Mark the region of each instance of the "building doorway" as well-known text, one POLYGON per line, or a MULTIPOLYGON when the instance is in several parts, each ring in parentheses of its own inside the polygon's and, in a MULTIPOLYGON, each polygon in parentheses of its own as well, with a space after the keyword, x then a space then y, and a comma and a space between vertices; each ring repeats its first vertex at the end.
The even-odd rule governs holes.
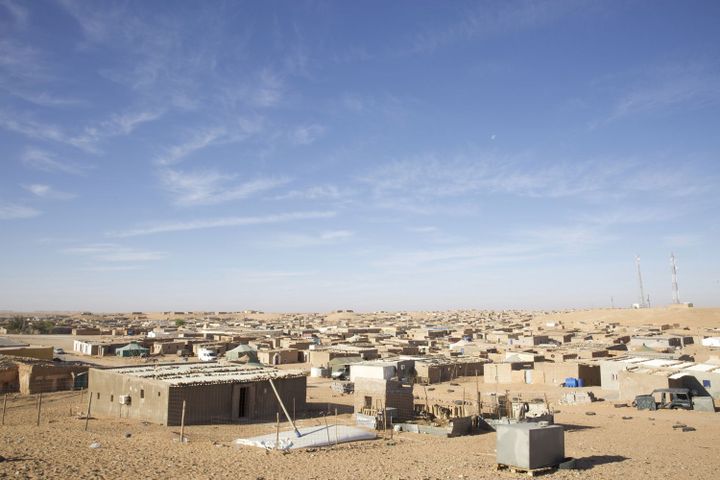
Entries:
POLYGON ((243 418, 247 417, 247 387, 239 388, 238 397, 238 418, 243 418))

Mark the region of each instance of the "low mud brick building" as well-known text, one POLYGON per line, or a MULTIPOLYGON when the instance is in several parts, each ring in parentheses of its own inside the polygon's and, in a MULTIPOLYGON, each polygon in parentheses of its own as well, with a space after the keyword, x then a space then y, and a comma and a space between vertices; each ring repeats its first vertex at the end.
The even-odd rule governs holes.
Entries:
POLYGON ((89 390, 93 396, 91 414, 138 419, 171 426, 181 424, 182 402, 186 402, 185 424, 229 423, 274 418, 277 413, 282 411, 269 380, 272 379, 280 397, 288 408, 294 407, 299 412, 306 408, 306 376, 302 371, 286 370, 282 371, 271 367, 225 363, 198 363, 194 364, 173 364, 103 369, 91 369, 89 375, 89 390))

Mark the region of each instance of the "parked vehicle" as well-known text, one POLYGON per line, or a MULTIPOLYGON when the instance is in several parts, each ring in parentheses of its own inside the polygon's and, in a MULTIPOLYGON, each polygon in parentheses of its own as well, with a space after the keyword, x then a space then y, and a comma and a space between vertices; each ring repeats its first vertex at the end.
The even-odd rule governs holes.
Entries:
POLYGON ((218 359, 218 355, 216 351, 212 349, 204 347, 200 347, 198 351, 198 357, 201 361, 206 362, 216 361, 218 359))
POLYGON ((690 389, 684 388, 665 388, 655 390, 650 394, 636 396, 634 403, 638 410, 678 409, 693 410, 692 395, 690 389))

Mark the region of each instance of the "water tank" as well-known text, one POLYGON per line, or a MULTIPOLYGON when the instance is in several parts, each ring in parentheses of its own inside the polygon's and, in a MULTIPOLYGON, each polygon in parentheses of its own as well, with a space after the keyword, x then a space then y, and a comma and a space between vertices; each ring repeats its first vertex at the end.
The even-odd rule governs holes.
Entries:
POLYGON ((564 428, 559 425, 541 425, 534 423, 519 423, 517 424, 503 424, 497 425, 497 436, 496 455, 498 464, 529 470, 557 465, 563 461, 565 456, 564 447, 564 428))
POLYGON ((325 377, 329 376, 329 374, 330 370, 326 368, 320 367, 311 367, 310 374, 311 377, 325 377))

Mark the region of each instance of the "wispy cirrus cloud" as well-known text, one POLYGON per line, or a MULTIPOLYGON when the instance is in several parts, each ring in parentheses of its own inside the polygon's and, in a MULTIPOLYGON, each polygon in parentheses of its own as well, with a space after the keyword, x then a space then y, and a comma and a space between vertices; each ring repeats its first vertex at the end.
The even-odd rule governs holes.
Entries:
POLYGON ((589 2, 568 0, 547 0, 537 1, 513 0, 496 3, 492 2, 488 3, 482 2, 476 4, 474 9, 470 11, 459 10, 461 17, 456 23, 427 30, 416 35, 411 39, 410 53, 420 53, 431 52, 448 45, 461 41, 465 41, 477 38, 496 36, 502 34, 543 27, 576 12, 587 12, 589 2))
POLYGON ((169 169, 165 169, 160 172, 161 183, 164 189, 172 195, 176 204, 183 206, 210 205, 248 198, 256 194, 287 184, 289 180, 285 178, 258 178, 240 183, 233 182, 238 176, 233 174, 226 174, 211 170, 204 171, 186 172, 169 169))
POLYGON ((251 90, 250 99, 253 104, 260 107, 273 107, 280 103, 284 92, 284 82, 278 74, 269 69, 263 69, 258 75, 256 86, 251 90))
POLYGON ((84 128, 81 133, 72 133, 61 127, 50 123, 40 122, 23 115, 12 114, 6 111, 0 111, 0 128, 23 135, 34 140, 50 141, 71 146, 86 152, 95 154, 100 153, 99 143, 104 139, 117 136, 128 135, 141 124, 157 119, 163 113, 159 111, 149 111, 129 112, 112 115, 109 119, 84 128))
POLYGON ((28 185, 23 185, 23 188, 34 195, 41 198, 57 200, 66 200, 71 199, 76 197, 75 194, 59 191, 55 189, 49 185, 43 184, 32 184, 28 185))
POLYGON ((0 9, 4 9, 10 14, 14 21, 17 26, 22 27, 26 25, 29 15, 28 10, 24 6, 19 3, 12 0, 0 0, 0 9))
POLYGON ((58 172, 81 176, 86 174, 91 167, 59 160, 53 153, 41 149, 33 148, 28 148, 22 153, 21 160, 26 167, 47 172, 58 172))
POLYGON ((222 127, 211 127, 195 133, 192 138, 187 141, 181 143, 167 148, 166 152, 159 156, 155 161, 160 165, 166 166, 178 163, 186 157, 196 151, 201 150, 215 143, 226 134, 226 130, 222 127))
MULTIPOLYGON (((684 196, 704 192, 708 186, 706 180, 656 165, 648 172, 648 160, 643 161, 633 158, 543 162, 539 161, 531 155, 501 157, 489 152, 477 152, 445 155, 427 154, 387 163, 357 179, 368 186, 381 203, 394 202, 401 204, 409 199, 454 198, 468 196, 503 194, 533 198, 558 198, 575 197, 589 199, 621 198, 636 194, 653 192, 664 196, 684 196)), ((416 208, 422 208, 422 204, 416 204, 416 208)))
POLYGON ((61 250, 64 254, 81 256, 89 258, 95 261, 117 263, 130 262, 145 262, 162 260, 168 256, 168 252, 158 251, 152 251, 123 246, 118 244, 110 243, 100 243, 98 244, 91 244, 68 248, 61 250))
POLYGON ((84 133, 89 141, 96 141, 106 137, 127 135, 133 132, 136 128, 145 123, 151 122, 161 117, 165 112, 161 109, 141 109, 139 110, 133 110, 111 115, 109 119, 98 123, 96 126, 86 127, 84 133))
POLYGON ((49 141, 55 142, 71 146, 90 153, 97 153, 97 149, 93 143, 86 137, 70 134, 62 128, 56 125, 36 121, 32 119, 25 118, 21 115, 14 115, 6 111, 0 111, 0 128, 23 135, 31 139, 49 141))
POLYGON ((325 127, 315 124, 297 126, 290 134, 290 141, 296 145, 310 145, 319 139, 325 132, 325 127))
POLYGON ((39 216, 42 212, 34 208, 19 204, 13 203, 0 203, 0 220, 28 219, 39 216))
POLYGON ((264 127, 262 117, 239 117, 220 125, 210 126, 196 129, 188 139, 166 148, 163 152, 155 158, 155 164, 162 166, 176 165, 194 153, 215 145, 221 145, 244 141, 260 133, 264 127))
POLYGON ((269 246, 275 248, 297 248, 323 246, 328 246, 347 241, 355 236, 355 232, 348 230, 330 230, 320 232, 316 234, 309 234, 291 233, 274 235, 272 239, 261 244, 264 246, 269 246))
POLYGON ((185 221, 161 222, 131 229, 108 232, 107 236, 120 238, 150 235, 163 233, 180 232, 209 229, 247 226, 269 224, 274 224, 294 221, 331 218, 335 216, 335 211, 306 211, 304 212, 295 212, 272 214, 262 216, 228 217, 197 219, 185 221))
POLYGON ((341 188, 335 185, 318 185, 312 186, 302 189, 296 189, 274 197, 277 200, 286 200, 290 199, 307 200, 336 200, 345 199, 353 196, 357 193, 355 190, 347 188, 341 188))
POLYGON ((671 111, 675 109, 694 109, 720 104, 720 72, 715 65, 698 62, 685 62, 646 67, 639 71, 630 71, 608 76, 594 83, 597 88, 613 91, 610 102, 612 106, 611 110, 605 117, 590 123, 591 129, 631 116, 671 111))
POLYGON ((447 247, 409 250, 391 253, 372 262, 374 266, 384 268, 410 268, 437 265, 452 269, 491 264, 524 261, 562 255, 573 255, 611 240, 615 237, 602 228, 592 225, 577 224, 573 225, 560 225, 526 229, 509 234, 505 241, 492 243, 468 242, 447 247))
MULTIPOLYGON (((57 89, 58 80, 47 58, 46 53, 32 46, 9 39, 0 39, 0 89, 5 91, 11 95, 33 104, 45 107, 62 107, 84 105, 84 100, 57 94, 53 90, 57 89)), ((6 5, 13 5, 9 1, 6 5)))

